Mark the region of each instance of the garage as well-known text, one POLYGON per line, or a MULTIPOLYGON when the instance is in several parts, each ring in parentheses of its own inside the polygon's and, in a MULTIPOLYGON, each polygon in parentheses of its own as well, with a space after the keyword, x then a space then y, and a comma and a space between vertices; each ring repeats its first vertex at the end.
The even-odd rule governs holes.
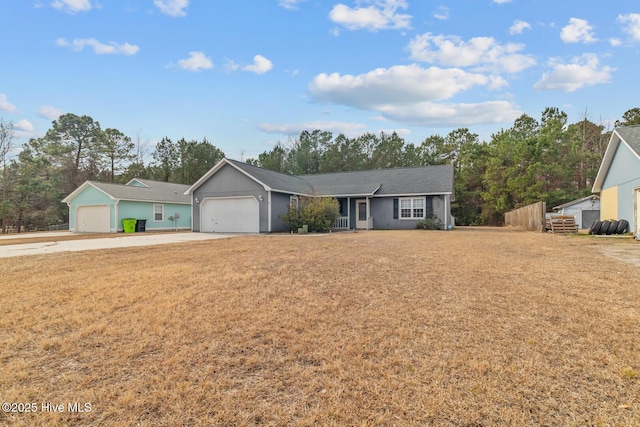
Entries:
POLYGON ((75 231, 80 232, 93 232, 108 233, 111 231, 110 222, 110 210, 108 205, 87 205, 85 206, 78 206, 76 213, 76 224, 75 231))
POLYGON ((201 231, 205 232, 238 233, 259 233, 259 202, 253 197, 235 197, 233 198, 208 198, 203 200, 201 204, 201 231))

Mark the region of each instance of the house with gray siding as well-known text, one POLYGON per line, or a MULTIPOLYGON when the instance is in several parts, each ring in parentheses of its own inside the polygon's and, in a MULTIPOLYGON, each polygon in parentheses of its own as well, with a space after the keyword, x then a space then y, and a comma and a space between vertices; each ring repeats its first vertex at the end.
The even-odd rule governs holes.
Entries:
POLYGON ((95 181, 86 181, 61 201, 69 206, 69 226, 71 232, 101 232, 105 233, 123 231, 123 224, 121 220, 131 218, 146 221, 146 230, 154 230, 191 229, 191 199, 183 193, 189 187, 186 185, 135 178, 124 184, 118 184, 95 181))
POLYGON ((453 166, 447 165, 371 170, 311 175, 291 176, 224 158, 184 193, 192 198, 192 230, 202 232, 266 232, 287 231, 288 227, 281 218, 292 203, 297 203, 298 197, 332 197, 338 200, 340 207, 340 217, 333 228, 342 229, 414 229, 418 222, 430 217, 435 218, 443 230, 454 224, 450 211, 453 198, 453 166))

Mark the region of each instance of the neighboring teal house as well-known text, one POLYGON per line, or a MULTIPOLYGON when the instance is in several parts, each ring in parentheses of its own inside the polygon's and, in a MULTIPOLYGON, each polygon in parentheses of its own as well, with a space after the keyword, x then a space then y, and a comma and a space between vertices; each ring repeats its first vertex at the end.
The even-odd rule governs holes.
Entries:
POLYGON ((632 126, 617 128, 613 131, 601 165, 593 186, 592 192, 600 195, 601 201, 600 220, 618 220, 623 219, 629 221, 631 231, 640 239, 640 126, 632 126))
POLYGON ((185 185, 134 178, 126 184, 116 184, 93 181, 87 181, 62 200, 69 206, 69 227, 71 232, 101 232, 105 233, 123 231, 122 219, 133 218, 146 221, 146 231, 184 229, 189 230, 191 226, 191 204, 190 197, 183 194, 190 187, 185 185))

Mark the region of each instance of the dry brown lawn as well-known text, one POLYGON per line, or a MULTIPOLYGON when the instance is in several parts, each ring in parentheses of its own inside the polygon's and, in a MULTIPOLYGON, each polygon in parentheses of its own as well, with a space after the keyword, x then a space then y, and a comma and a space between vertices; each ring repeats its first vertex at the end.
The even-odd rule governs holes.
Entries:
POLYGON ((583 237, 571 237, 494 229, 462 229, 451 232, 403 231, 344 233, 322 236, 256 236, 140 248, 0 259, 0 401, 37 404, 37 413, 0 413, 0 425, 95 425, 180 426, 184 425, 419 426, 640 426, 640 267, 603 256, 603 248, 614 247, 638 253, 640 244, 583 237), (67 403, 91 403, 91 412, 69 412, 67 403), (65 405, 62 413, 42 412, 45 402, 65 405))

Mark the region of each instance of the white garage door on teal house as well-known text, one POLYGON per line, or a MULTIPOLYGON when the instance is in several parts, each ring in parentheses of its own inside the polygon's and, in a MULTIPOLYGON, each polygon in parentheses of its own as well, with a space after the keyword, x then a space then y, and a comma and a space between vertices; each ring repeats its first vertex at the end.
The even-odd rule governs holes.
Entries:
POLYGON ((122 220, 130 218, 145 221, 145 229, 149 231, 158 230, 187 230, 191 228, 191 198, 182 194, 189 187, 185 185, 154 181, 135 178, 126 184, 105 183, 96 181, 87 181, 62 200, 69 206, 69 227, 71 232, 117 232, 123 230, 122 220))
POLYGON ((251 233, 259 233, 259 202, 252 196, 249 197, 213 198, 205 198, 200 205, 200 230, 204 232, 251 233))
POLYGON ((74 231, 81 232, 94 232, 107 233, 111 231, 110 218, 110 207, 107 205, 88 205, 86 206, 79 206, 76 211, 75 220, 76 226, 74 231))

